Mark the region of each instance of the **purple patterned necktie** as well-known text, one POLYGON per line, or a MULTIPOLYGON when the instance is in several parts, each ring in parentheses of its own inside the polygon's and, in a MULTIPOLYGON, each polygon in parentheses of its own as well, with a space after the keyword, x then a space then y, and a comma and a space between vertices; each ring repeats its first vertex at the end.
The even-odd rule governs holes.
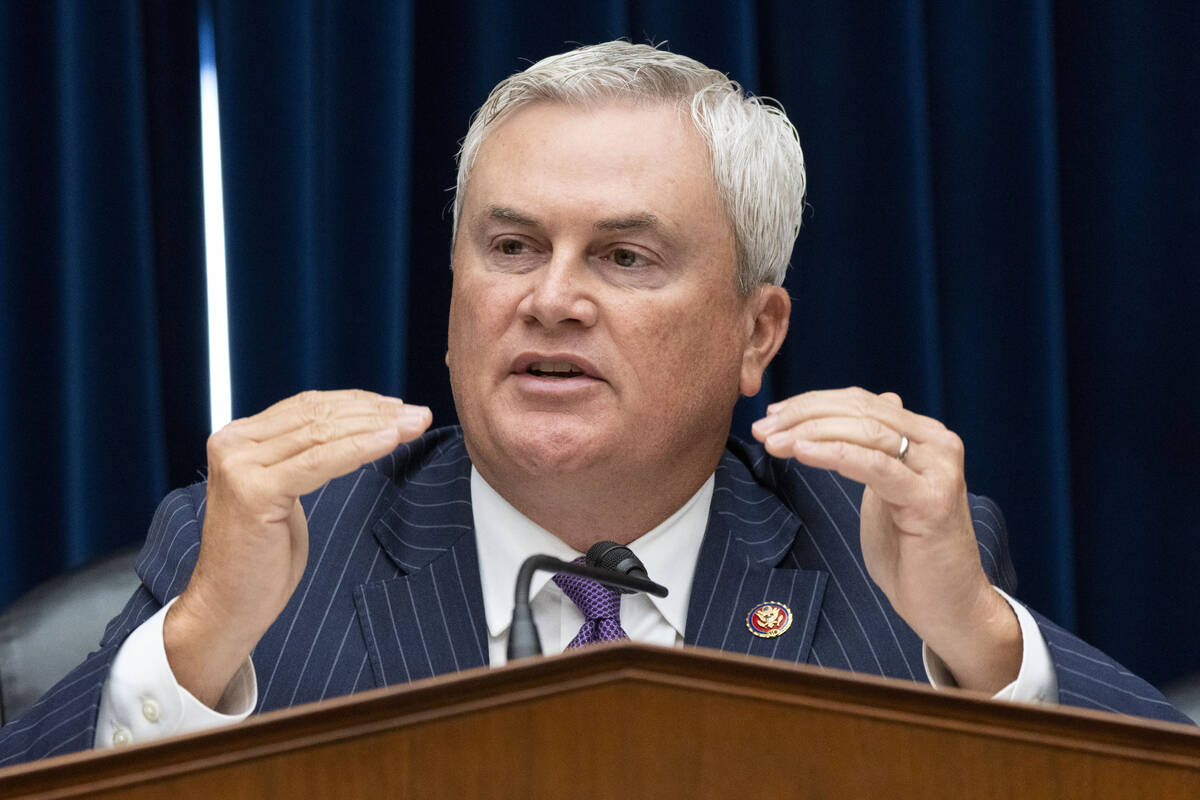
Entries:
MULTIPOLYGON (((585 619, 578 633, 567 647, 573 648, 597 642, 628 638, 627 634, 620 625, 620 596, 617 590, 590 579, 565 573, 556 573, 551 580, 578 606, 585 619)), ((584 564, 585 558, 576 558, 573 563, 584 564)))

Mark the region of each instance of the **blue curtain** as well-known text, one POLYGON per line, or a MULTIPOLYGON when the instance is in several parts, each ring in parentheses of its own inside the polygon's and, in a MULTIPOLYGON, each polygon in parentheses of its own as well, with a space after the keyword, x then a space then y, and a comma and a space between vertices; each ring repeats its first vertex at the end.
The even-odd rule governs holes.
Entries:
MULTIPOLYGON (((529 0, 462 0, 448 3, 213 0, 221 99, 235 415, 250 414, 299 389, 356 385, 430 404, 438 424, 455 421, 444 366, 452 157, 471 113, 497 79, 567 45, 618 37, 666 43, 783 102, 799 130, 810 164, 810 209, 787 283, 795 301, 790 340, 769 375, 769 397, 850 384, 900 392, 909 406, 941 418, 967 441, 969 482, 1006 508, 1024 598, 1157 682, 1200 669, 1200 552, 1191 542, 1191 525, 1200 515, 1200 436, 1190 418, 1200 293, 1194 265, 1200 250, 1200 115, 1194 97, 1200 76, 1200 11, 1191 3, 910 0, 892 3, 654 0, 568 4, 529 0)), ((71 184, 34 178, 3 181, 5 287, 4 418, 16 442, 5 442, 3 508, 58 538, 134 536, 148 518, 148 497, 178 478, 172 461, 202 400, 170 376, 168 352, 202 352, 193 266, 199 246, 191 207, 141 215, 165 162, 194 207, 197 175, 180 176, 184 152, 194 161, 192 133, 168 145, 147 131, 185 130, 195 112, 166 91, 195 65, 157 63, 171 32, 145 25, 113 46, 121 75, 143 87, 128 109, 87 120, 89 135, 117 139, 113 147, 63 139, 64 119, 87 113, 98 76, 88 71, 69 94, 60 78, 70 47, 95 47, 100 28, 85 25, 73 40, 62 32, 65 5, 45 17, 36 49, 4 24, 0 158, 11 174, 24 175, 25 148, 53 148, 61 165, 106 152, 94 169, 121 171, 121 180, 71 184), (55 270, 87 278, 80 291, 106 293, 99 311, 146 353, 124 358, 103 392, 85 383, 110 352, 91 330, 76 347, 69 327, 44 310, 8 317, 14 280, 74 314, 90 306, 61 288, 55 270), (116 204, 129 209, 129 233, 104 224, 105 239, 61 252, 116 204), (123 509, 97 515, 76 535, 66 512, 93 501, 123 509), (56 107, 8 112, 35 85, 50 87, 56 107), (106 404, 134 423, 129 431, 72 422, 102 418, 106 404), (111 261, 112 278, 99 284, 95 263, 105 248, 137 252, 111 261), (27 475, 32 452, 53 454, 54 478, 27 475), (10 240, 15 222, 42 206, 36 233, 10 240), (33 498, 87 492, 46 516, 33 498), (123 470, 122 491, 106 488, 95 464, 123 470), (37 375, 57 393, 48 404, 28 391, 37 375), (50 433, 37 438, 27 420, 45 418, 50 433), (66 213, 85 203, 83 223, 66 213)), ((2 530, 3 553, 28 548, 23 525, 2 530)), ((739 409, 739 431, 762 409, 765 395, 739 409)))
POLYGON ((0 11, 0 445, 0 607, 43 578, 119 546, 140 541, 157 500, 173 481, 190 482, 203 464, 208 411, 198 153, 196 25, 194 5, 130 2, 3 3, 0 11))
POLYGON ((220 97, 235 417, 250 414, 302 389, 355 386, 398 395, 404 387, 405 344, 411 330, 406 321, 410 257, 408 219, 413 66, 411 9, 406 2, 370 4, 302 1, 281 3, 216 3, 214 20, 220 97))

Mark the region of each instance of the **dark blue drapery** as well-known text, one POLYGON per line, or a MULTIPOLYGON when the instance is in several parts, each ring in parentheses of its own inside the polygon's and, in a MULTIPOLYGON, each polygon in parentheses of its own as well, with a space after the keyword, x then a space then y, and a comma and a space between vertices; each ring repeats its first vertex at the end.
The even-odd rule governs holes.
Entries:
POLYGON ((0 607, 43 578, 142 536, 159 497, 174 482, 190 482, 203 462, 208 417, 199 144, 195 7, 130 1, 98 4, 78 2, 0 3, 0 388, 0 607))
MULTIPOLYGON (((1194 99, 1200 70, 1200 9, 1189 3, 1023 1, 852 3, 646 1, 576 4, 487 0, 448 3, 214 0, 217 63, 220 70, 235 414, 250 414, 299 389, 359 385, 432 405, 437 422, 454 421, 444 366, 451 157, 473 111, 495 80, 569 44, 623 36, 668 44, 783 102, 798 127, 810 164, 810 206, 787 284, 795 300, 791 337, 770 375, 770 396, 851 384, 900 392, 909 406, 944 419, 968 444, 968 480, 1006 508, 1025 599, 1158 682, 1200 668, 1200 555, 1189 530, 1200 514, 1200 437, 1190 418, 1200 293, 1193 266, 1200 251, 1200 112, 1194 99)), ((3 444, 0 448, 0 604, 51 570, 142 534, 155 495, 203 466, 202 427, 206 417, 193 6, 130 2, 106 6, 61 2, 38 10, 0 9, 0 253, 3 257, 3 444)), ((744 404, 739 427, 761 410, 764 398, 744 404)))

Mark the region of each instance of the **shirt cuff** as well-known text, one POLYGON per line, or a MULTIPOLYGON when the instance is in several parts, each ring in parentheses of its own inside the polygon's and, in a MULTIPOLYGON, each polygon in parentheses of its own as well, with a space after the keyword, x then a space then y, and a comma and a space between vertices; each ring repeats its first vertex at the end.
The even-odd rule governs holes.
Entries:
POLYGON ((252 662, 248 657, 234 676, 214 709, 207 707, 177 682, 167 659, 163 637, 163 622, 173 600, 134 630, 120 647, 103 687, 94 741, 94 748, 104 748, 157 739, 176 734, 199 731, 243 721, 257 705, 257 680, 252 662))
MULTIPOLYGON (((1047 644, 1036 622, 1026 608, 1002 590, 993 586, 1012 608, 1018 620, 1022 636, 1022 660, 1017 678, 994 695, 994 699, 1036 703, 1058 703, 1057 679, 1047 644)), ((935 688, 953 687, 957 685, 951 673, 942 660, 923 643, 922 657, 929 682, 935 688)))

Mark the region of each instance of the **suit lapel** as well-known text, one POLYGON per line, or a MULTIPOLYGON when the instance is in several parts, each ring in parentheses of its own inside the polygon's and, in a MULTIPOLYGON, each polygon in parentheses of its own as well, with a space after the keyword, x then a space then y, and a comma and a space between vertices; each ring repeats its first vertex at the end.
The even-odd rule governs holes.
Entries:
POLYGON ((470 462, 460 438, 449 442, 416 474, 400 482, 390 506, 375 524, 372 532, 386 555, 405 573, 398 577, 361 586, 355 591, 355 603, 377 685, 382 686, 487 664, 488 643, 470 500, 470 462))
POLYGON ((774 493, 759 485, 745 464, 727 450, 717 469, 712 506, 695 573, 689 606, 685 643, 797 662, 807 660, 828 576, 822 571, 778 567, 793 548, 801 522, 774 493), (790 610, 793 620, 785 632, 769 639, 751 634, 746 618, 754 606, 766 602, 782 604, 790 610))
MULTIPOLYGON (((399 481, 388 506, 372 530, 385 555, 405 574, 356 588, 355 601, 376 684, 382 686, 488 664, 488 642, 470 499, 470 462, 460 437, 444 443, 416 475, 399 481)), ((828 577, 825 571, 780 567, 791 551, 802 523, 773 492, 763 487, 740 459, 727 450, 718 466, 711 510, 693 581, 684 642, 688 644, 799 662, 808 659, 828 577), (793 619, 785 633, 769 639, 753 635, 746 624, 751 608, 764 601, 786 605, 793 619)))

